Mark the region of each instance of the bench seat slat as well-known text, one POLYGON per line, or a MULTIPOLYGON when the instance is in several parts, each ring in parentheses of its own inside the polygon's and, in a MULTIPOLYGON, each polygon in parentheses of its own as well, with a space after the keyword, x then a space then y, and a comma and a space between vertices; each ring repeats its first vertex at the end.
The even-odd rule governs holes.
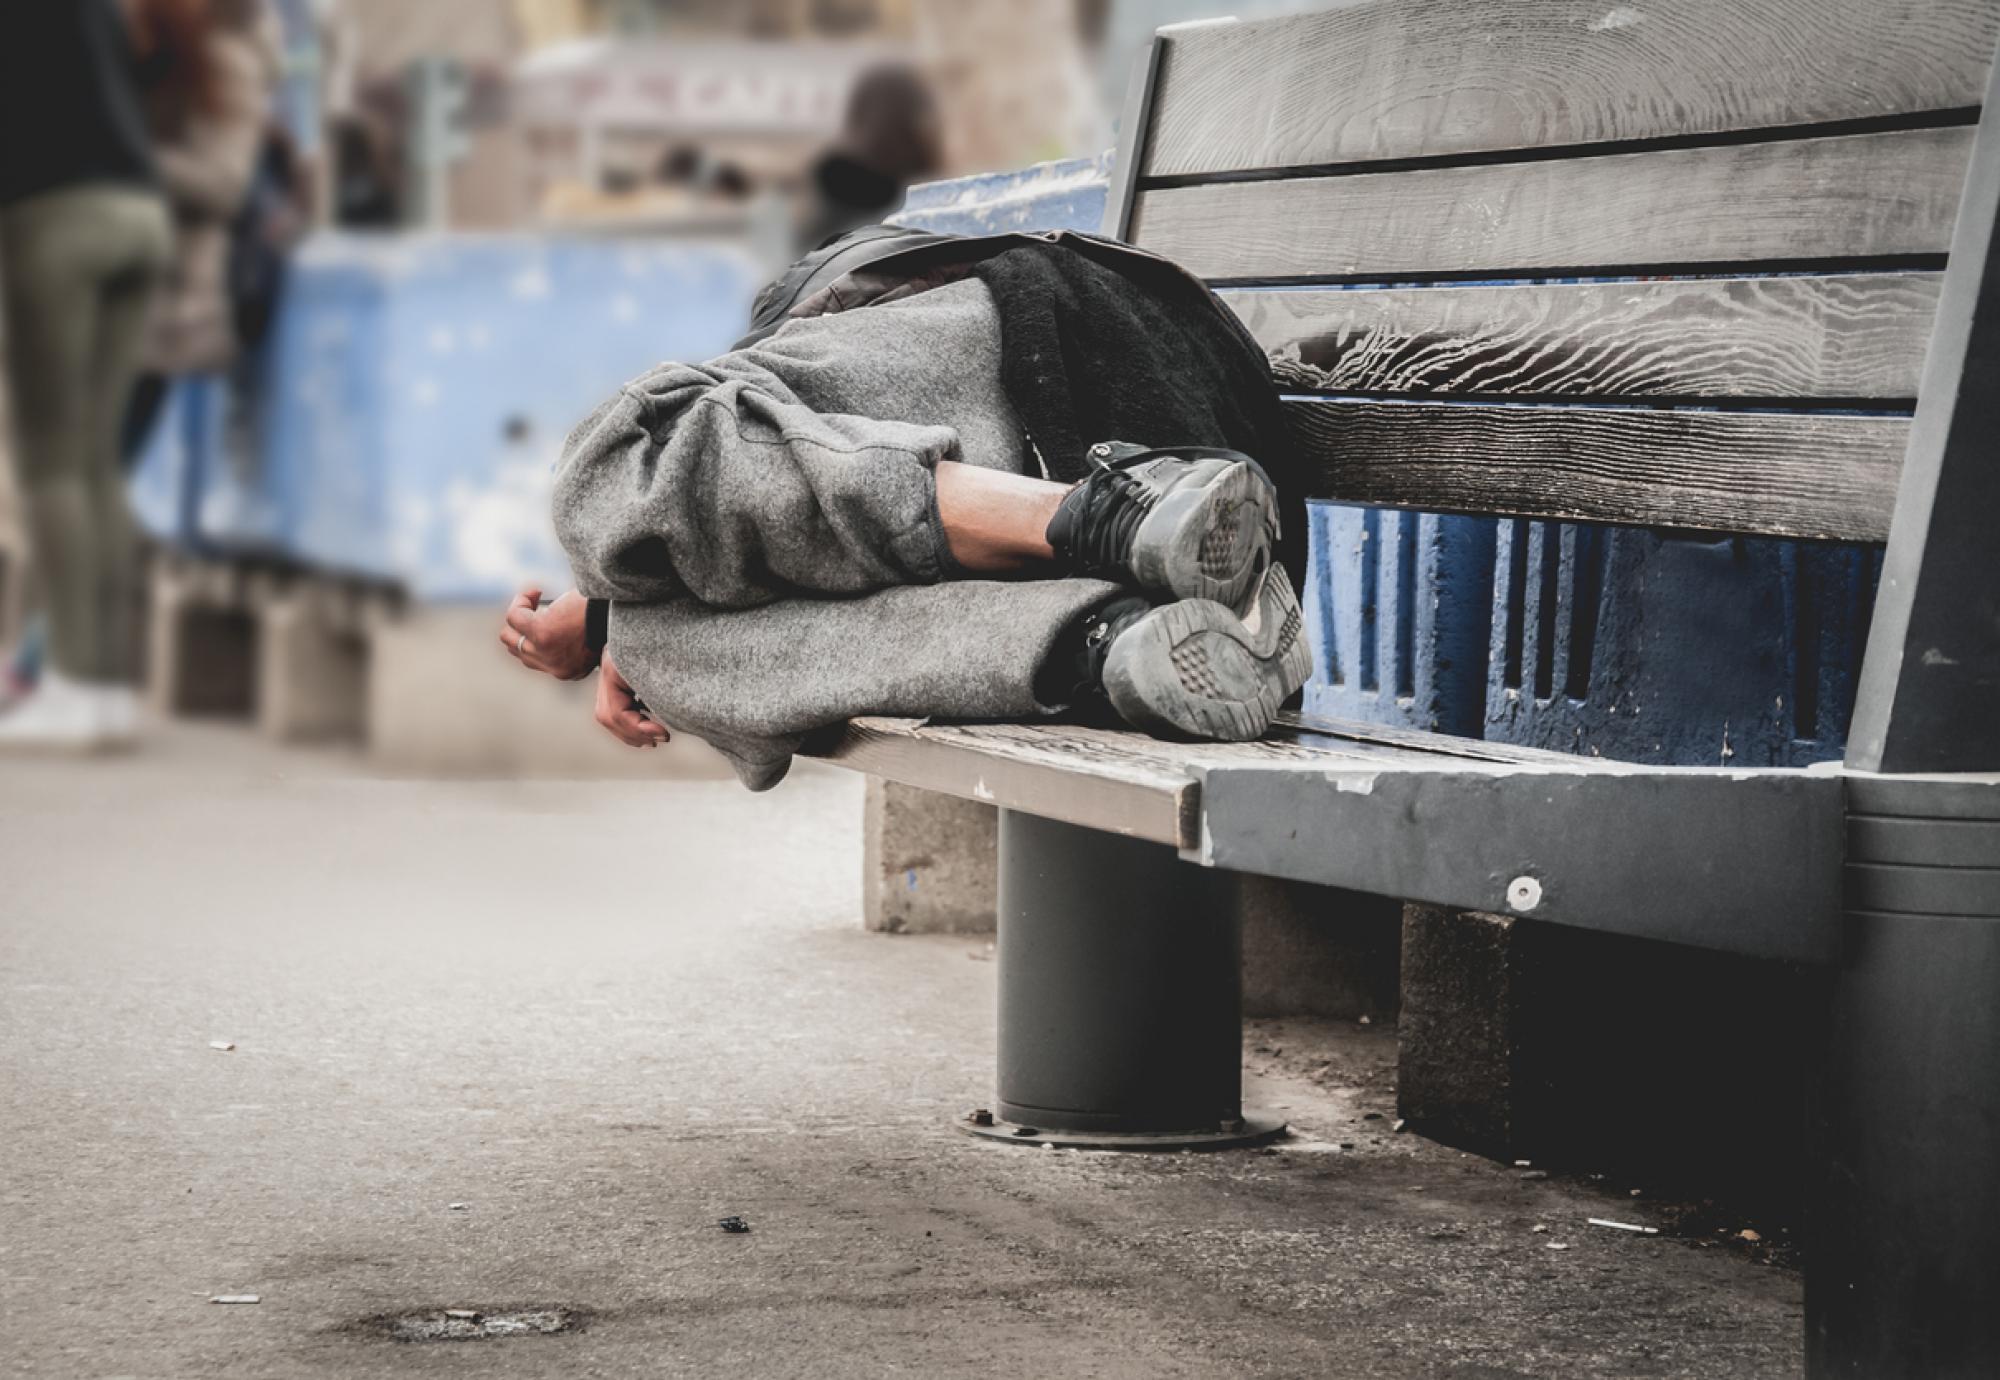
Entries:
POLYGON ((1130 732, 1060 724, 943 724, 881 718, 856 720, 822 755, 830 762, 907 784, 1170 845, 1209 864, 1469 908, 1506 910, 1506 884, 1532 874, 1547 895, 1531 911, 1538 918, 1770 956, 1823 960, 1830 952, 1840 849, 1841 779, 1837 774, 1796 770, 1653 767, 1289 714, 1265 741, 1243 744, 1178 744, 1130 732))
POLYGON ((1279 366, 1280 385, 1331 392, 1711 399, 1914 399, 1938 299, 1938 273, 1905 272, 1813 276, 1353 289, 1230 290, 1223 298, 1279 366))
POLYGON ((1317 481, 1309 496, 1379 506, 1851 541, 1885 540, 1910 422, 1900 417, 1297 399, 1287 409, 1317 481))
POLYGON ((1497 278, 1678 265, 1838 266, 1838 261, 1946 254, 1971 147, 1971 128, 1943 128, 1457 168, 1215 184, 1141 191, 1135 202, 1132 242, 1177 261, 1203 279, 1233 281, 1303 278, 1391 279, 1420 273, 1497 278))
POLYGON ((1896 116, 1980 104, 2000 18, 2000 8, 1990 0, 1684 0, 1668 5, 1613 5, 1610 0, 1405 0, 1345 5, 1307 16, 1187 30, 1172 35, 1164 57, 1144 170, 1154 176, 1401 158, 1447 156, 1896 116))

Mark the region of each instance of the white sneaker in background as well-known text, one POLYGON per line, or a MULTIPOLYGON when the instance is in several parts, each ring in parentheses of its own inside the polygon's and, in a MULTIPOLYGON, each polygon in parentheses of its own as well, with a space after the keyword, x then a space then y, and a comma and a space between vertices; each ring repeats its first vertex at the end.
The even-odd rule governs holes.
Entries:
POLYGON ((138 694, 130 686, 93 684, 70 679, 46 666, 34 691, 19 700, 0 715, 0 751, 96 752, 130 747, 136 743, 138 723, 138 694))

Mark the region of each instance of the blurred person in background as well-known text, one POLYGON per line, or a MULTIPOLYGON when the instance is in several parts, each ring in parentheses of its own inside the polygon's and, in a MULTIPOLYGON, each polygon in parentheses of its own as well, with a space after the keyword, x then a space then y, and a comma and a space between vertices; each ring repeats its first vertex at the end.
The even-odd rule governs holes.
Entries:
POLYGON ((136 731, 135 549, 119 456, 120 430, 144 344, 147 314, 171 252, 170 227, 135 79, 133 34, 116 0, 9 0, 0 7, 0 289, 5 299, 7 375, 14 401, 16 472, 47 617, 48 659, 33 688, 0 713, 0 746, 89 749, 129 743, 136 731))
MULTIPOLYGON (((144 447, 173 375, 222 375, 234 365, 242 347, 239 289, 246 241, 260 240, 264 229, 244 222, 259 171, 268 165, 280 60, 278 19, 266 0, 132 0, 142 61, 142 94, 155 157, 174 223, 174 253, 145 347, 144 366, 126 432, 129 453, 144 447)), ((190 431, 220 423, 218 384, 188 397, 190 431)), ((191 433, 190 455, 206 451, 205 438, 191 433)))
POLYGON ((868 70, 859 78, 849 98, 841 135, 811 171, 807 205, 800 223, 798 253, 809 251, 855 228, 879 222, 900 207, 910 184, 935 176, 943 164, 942 127, 938 106, 928 84, 914 69, 901 65, 885 65, 868 70))

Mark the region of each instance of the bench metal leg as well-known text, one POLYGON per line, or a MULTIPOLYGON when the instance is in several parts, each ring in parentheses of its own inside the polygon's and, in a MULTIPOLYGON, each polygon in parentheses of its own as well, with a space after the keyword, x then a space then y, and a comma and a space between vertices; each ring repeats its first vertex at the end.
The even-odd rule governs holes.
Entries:
POLYGON ((1815 1380, 1850 1376, 1881 1380, 1989 1376, 2000 1363, 2000 806, 1910 793, 1904 800, 1861 801, 1858 795, 1849 823, 1847 952, 1833 982, 1830 1057, 1816 1115, 1821 1160, 1809 1228, 1806 1289, 1808 1373, 1815 1380))
POLYGON ((1143 1149, 1215 1148, 1268 1141, 1283 1132, 1276 1123, 1245 1121, 1241 1108, 1241 1020, 1239 922, 1227 899, 1228 877, 1181 861, 1171 848, 1009 811, 1000 812, 998 1115, 993 1125, 969 1125, 973 1133, 1033 1144, 1143 1149))

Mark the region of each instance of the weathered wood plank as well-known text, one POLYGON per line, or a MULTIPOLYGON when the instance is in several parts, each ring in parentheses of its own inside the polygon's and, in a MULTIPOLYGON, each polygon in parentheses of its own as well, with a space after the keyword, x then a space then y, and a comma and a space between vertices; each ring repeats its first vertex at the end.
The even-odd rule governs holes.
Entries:
POLYGON ((828 762, 911 786, 1180 847, 1193 830, 1196 789, 1189 771, 1170 760, 1152 760, 1107 744, 1094 753, 1067 728, 1033 728, 1023 725, 930 725, 921 721, 868 718, 849 722, 842 736, 822 754, 828 762))
POLYGON ((1289 414, 1321 481, 1311 496, 1382 506, 1854 541, 1885 539, 1909 423, 1894 417, 1742 413, 1544 406, 1299 400, 1288 405, 1289 414))
POLYGON ((1444 156, 1904 115, 1980 104, 2000 19, 1995 0, 1693 0, 1626 6, 1607 0, 1384 0, 1305 15, 1169 35, 1144 171, 1157 176, 1397 158, 1444 156))
POLYGON ((1282 368, 1281 382, 1293 387, 1349 392, 1618 397, 1914 399, 1937 304, 1940 276, 1931 272, 1603 283, 1494 285, 1342 290, 1231 290, 1223 298, 1282 368))
POLYGON ((1566 765, 1597 771, 1627 771, 1627 763, 1528 746, 1467 738, 1387 724, 1374 724, 1285 711, 1280 713, 1267 740, 1308 751, 1331 738, 1359 744, 1374 744, 1406 752, 1420 752, 1450 766, 1451 759, 1508 764, 1537 765, 1548 768, 1566 765))
POLYGON ((1317 276, 1383 278, 1429 273, 1495 276, 1609 266, 1820 261, 1879 256, 1942 255, 1948 248, 1971 145, 1971 129, 1951 128, 1644 152, 1564 160, 1182 187, 1142 192, 1135 208, 1131 239, 1208 279, 1247 280, 1317 276))
POLYGON ((1539 765, 1544 770, 1618 770, 1598 760, 1328 719, 1287 715, 1264 741, 1237 744, 1175 743, 1132 732, 1067 724, 945 723, 889 718, 857 718, 821 756, 831 763, 917 787, 1186 848, 1198 842, 1199 772, 1233 766, 1321 765, 1398 770, 1435 762, 1442 771, 1474 763, 1539 765))

